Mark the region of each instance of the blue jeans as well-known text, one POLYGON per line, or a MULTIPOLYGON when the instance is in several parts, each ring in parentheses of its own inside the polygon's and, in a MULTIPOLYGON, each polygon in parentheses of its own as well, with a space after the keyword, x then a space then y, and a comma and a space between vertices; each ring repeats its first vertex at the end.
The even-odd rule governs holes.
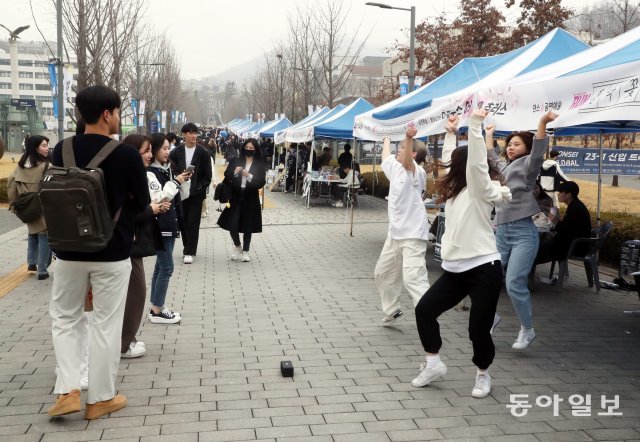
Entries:
POLYGON ((28 265, 37 265, 37 270, 40 275, 48 274, 47 270, 51 259, 51 251, 49 247, 47 234, 45 231, 37 234, 28 234, 28 240, 27 261, 28 265))
POLYGON ((152 304, 157 307, 163 307, 165 302, 167 292, 170 279, 174 270, 173 253, 175 242, 175 238, 171 237, 163 237, 165 251, 157 251, 156 261, 151 283, 151 293, 150 300, 152 304))
POLYGON ((528 287, 528 276, 535 260, 539 244, 539 236, 536 227, 531 218, 527 217, 511 222, 498 225, 496 233, 497 248, 501 256, 502 265, 505 270, 505 278, 507 291, 522 326, 532 328, 532 310, 530 293, 528 287))

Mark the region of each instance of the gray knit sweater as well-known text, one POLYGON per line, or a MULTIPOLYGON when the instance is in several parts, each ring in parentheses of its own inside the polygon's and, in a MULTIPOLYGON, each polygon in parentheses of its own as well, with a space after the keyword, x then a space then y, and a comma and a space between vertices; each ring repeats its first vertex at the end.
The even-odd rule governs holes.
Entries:
MULTIPOLYGON (((508 164, 502 171, 506 184, 509 188, 512 195, 512 199, 510 203, 496 208, 496 212, 495 223, 498 225, 533 216, 540 211, 538 204, 535 199, 532 192, 538 175, 544 159, 544 154, 548 147, 549 137, 541 139, 534 139, 531 153, 519 158, 508 164)), ((488 153, 493 160, 497 160, 497 156, 492 148, 488 153)))

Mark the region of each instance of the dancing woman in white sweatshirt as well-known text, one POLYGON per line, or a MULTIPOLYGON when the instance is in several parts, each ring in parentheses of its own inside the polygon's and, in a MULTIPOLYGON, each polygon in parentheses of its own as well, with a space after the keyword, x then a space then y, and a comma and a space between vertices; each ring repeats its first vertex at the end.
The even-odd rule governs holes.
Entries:
MULTIPOLYGON (((440 202, 445 202, 445 233, 442 240, 442 253, 444 274, 434 283, 421 299, 415 310, 418 330, 421 342, 427 355, 427 365, 411 383, 416 387, 421 387, 446 374, 447 368, 438 356, 442 345, 437 318, 444 312, 452 308, 468 295, 472 301, 469 322, 469 336, 473 346, 473 362, 478 368, 475 385, 472 391, 472 397, 485 397, 490 393, 491 383, 488 368, 494 359, 495 349, 490 332, 502 283, 503 272, 490 217, 493 206, 507 203, 511 198, 510 190, 498 181, 501 177, 496 166, 488 163, 481 125, 487 113, 483 110, 475 110, 470 119, 468 146, 455 148, 451 154, 448 174, 437 182, 440 202)), ((445 145, 450 146, 454 144, 458 117, 449 117, 445 145)))

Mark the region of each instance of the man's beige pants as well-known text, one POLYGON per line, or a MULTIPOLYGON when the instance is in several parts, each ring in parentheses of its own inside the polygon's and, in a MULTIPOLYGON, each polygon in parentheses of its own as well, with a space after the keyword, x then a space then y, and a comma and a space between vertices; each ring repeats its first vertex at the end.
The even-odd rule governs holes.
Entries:
POLYGON ((55 389, 56 394, 65 394, 74 389, 80 389, 80 373, 83 362, 83 334, 87 329, 82 326, 85 298, 90 284, 93 292, 93 305, 92 330, 89 343, 89 382, 87 404, 93 404, 100 401, 112 399, 116 393, 115 385, 120 357, 123 316, 129 278, 131 271, 131 263, 129 259, 115 262, 101 262, 67 261, 58 259, 54 275, 50 307, 50 314, 52 318, 52 336, 56 358, 59 368, 55 389))

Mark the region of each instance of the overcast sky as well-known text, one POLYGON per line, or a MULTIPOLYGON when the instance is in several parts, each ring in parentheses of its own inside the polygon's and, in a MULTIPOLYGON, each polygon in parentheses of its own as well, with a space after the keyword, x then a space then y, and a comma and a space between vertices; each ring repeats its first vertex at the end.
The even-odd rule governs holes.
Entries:
MULTIPOLYGON (((182 78, 199 78, 220 72, 270 51, 277 40, 286 36, 288 26, 287 15, 295 13, 296 4, 303 4, 302 0, 148 0, 147 21, 156 28, 157 33, 169 36, 181 61, 182 78)), ((359 25, 363 36, 373 29, 362 55, 384 55, 384 49, 391 46, 396 39, 408 39, 401 29, 407 29, 411 18, 408 12, 365 6, 366 0, 343 0, 345 9, 349 8, 350 26, 355 31, 359 25)), ((35 26, 28 0, 14 0, 10 8, 4 7, 0 16, 0 23, 12 29, 28 24, 33 26, 21 34, 22 40, 43 40, 35 26)), ((379 2, 401 7, 416 5, 416 23, 427 17, 433 17, 444 11, 455 18, 457 2, 450 0, 383 0, 379 2)), ((54 0, 31 0, 37 23, 47 39, 54 40, 56 36, 54 0)), ((507 11, 502 0, 493 0, 494 4, 502 9, 508 24, 514 24, 519 13, 512 8, 507 11)), ((577 9, 600 2, 597 0, 564 0, 564 6, 577 9)), ((7 38, 6 31, 0 28, 0 37, 7 38)), ((311 0, 312 5, 323 0, 311 0)))

